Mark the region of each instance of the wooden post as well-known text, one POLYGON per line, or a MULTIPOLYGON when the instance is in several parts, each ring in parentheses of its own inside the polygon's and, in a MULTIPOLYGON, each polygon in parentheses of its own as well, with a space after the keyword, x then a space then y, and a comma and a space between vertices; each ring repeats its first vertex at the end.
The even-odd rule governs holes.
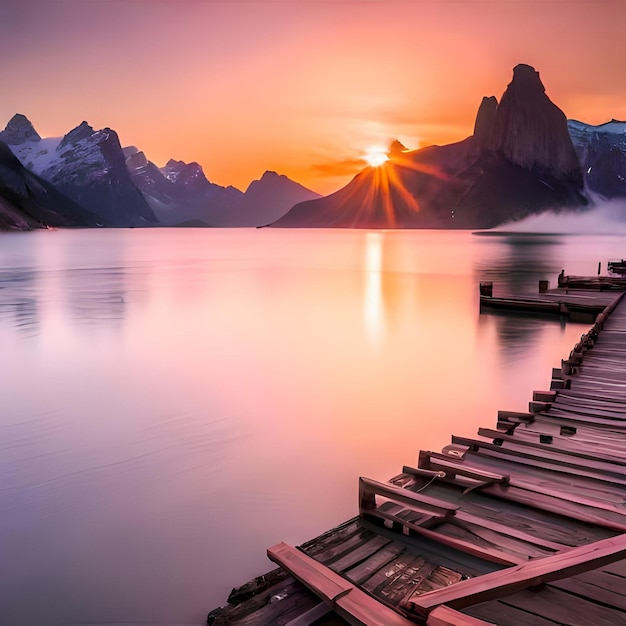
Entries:
POLYGON ((493 293, 493 282, 489 281, 481 281, 479 286, 480 294, 481 296, 492 297, 493 293))

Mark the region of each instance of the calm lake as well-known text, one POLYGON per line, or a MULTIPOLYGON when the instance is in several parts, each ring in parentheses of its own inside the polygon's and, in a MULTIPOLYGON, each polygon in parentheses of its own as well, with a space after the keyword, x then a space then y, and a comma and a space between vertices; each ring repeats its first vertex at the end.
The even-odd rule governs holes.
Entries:
POLYGON ((252 229, 133 229, 0 234, 0 401, 0 624, 14 626, 77 624, 203 624, 208 611, 225 602, 231 588, 273 568, 264 549, 282 540, 296 545, 357 514, 357 476, 386 480, 416 461, 419 449, 442 449, 452 433, 473 436, 479 426, 495 427, 497 409, 526 410, 534 389, 549 389, 550 373, 589 326, 536 318, 479 314, 478 281, 494 280, 494 293, 536 290, 540 278, 556 283, 558 273, 596 274, 598 262, 625 256, 624 236, 473 236, 470 232, 252 229))

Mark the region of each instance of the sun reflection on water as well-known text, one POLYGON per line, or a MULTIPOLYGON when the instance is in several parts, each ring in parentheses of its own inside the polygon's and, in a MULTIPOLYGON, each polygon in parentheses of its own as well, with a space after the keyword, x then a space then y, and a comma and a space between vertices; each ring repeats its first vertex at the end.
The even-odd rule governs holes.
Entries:
POLYGON ((379 232, 368 232, 366 236, 365 259, 365 271, 364 317, 366 330, 368 338, 372 344, 379 345, 385 329, 382 289, 382 272, 383 268, 382 257, 383 235, 379 232))

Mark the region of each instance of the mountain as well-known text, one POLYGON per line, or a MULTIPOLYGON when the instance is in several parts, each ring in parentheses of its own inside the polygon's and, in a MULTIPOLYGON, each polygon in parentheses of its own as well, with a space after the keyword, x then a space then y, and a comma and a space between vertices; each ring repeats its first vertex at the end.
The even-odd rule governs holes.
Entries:
POLYGON ((608 198, 626 197, 626 122, 614 120, 595 126, 586 124, 575 120, 568 120, 568 129, 575 149, 583 169, 587 189, 608 198))
MULTIPOLYGON (((27 230, 49 226, 57 227, 102 226, 101 220, 62 194, 50 184, 25 168, 13 153, 5 141, 0 140, 0 230, 27 230)), ((14 140, 9 133, 8 138, 14 140)), ((1 135, 7 139, 6 134, 1 135)))
POLYGON ((214 214, 220 215, 235 206, 242 196, 242 192, 232 187, 223 187, 208 181, 201 166, 196 161, 189 164, 171 159, 163 168, 159 168, 134 146, 124 148, 127 169, 134 183, 138 188, 162 225, 178 225, 184 223, 192 223, 196 225, 213 225, 214 214))
POLYGON ((568 130, 565 115, 547 96, 539 75, 531 66, 520 64, 513 69, 513 77, 499 103, 494 96, 484 98, 478 110, 473 136, 457 143, 405 152, 394 149, 385 165, 363 169, 346 187, 327 197, 298 204, 272 226, 291 227, 421 228, 487 228, 548 209, 584 206, 587 202, 583 192, 583 176, 568 130))
POLYGON ((216 226, 229 227, 263 226, 274 222, 286 214, 297 203, 321 198, 321 195, 314 192, 285 176, 272 171, 266 171, 259 180, 252 181, 237 204, 218 215, 214 215, 212 223, 216 226))
POLYGON ((155 224, 157 220, 151 208, 130 178, 117 134, 109 128, 96 131, 85 121, 61 138, 42 139, 25 117, 18 114, 11 119, 0 136, 8 144, 15 155, 25 167, 53 185, 59 191, 90 212, 100 216, 100 221, 115 226, 142 226, 155 224))
POLYGON ((538 72, 530 66, 521 64, 514 68, 513 78, 502 97, 495 114, 491 149, 505 157, 508 161, 525 169, 547 174, 564 180, 569 179, 582 186, 582 171, 568 131, 566 116, 548 97, 538 72))
POLYGON ((322 197, 283 175, 268 171, 258 180, 253 181, 244 193, 233 187, 224 187, 208 181, 201 166, 197 162, 188 163, 170 159, 163 168, 159 168, 134 146, 124 148, 127 168, 135 185, 139 188, 162 225, 183 225, 225 227, 249 227, 266 225, 280 218, 296 203, 322 197))

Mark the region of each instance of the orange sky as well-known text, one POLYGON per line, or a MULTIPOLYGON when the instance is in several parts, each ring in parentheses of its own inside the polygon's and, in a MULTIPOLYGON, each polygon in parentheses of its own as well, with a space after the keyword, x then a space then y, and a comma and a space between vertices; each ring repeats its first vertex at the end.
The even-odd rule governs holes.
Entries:
POLYGON ((408 147, 457 141, 472 133, 475 113, 483 95, 501 95, 512 76, 513 65, 524 61, 539 70, 549 96, 569 116, 595 125, 611 118, 626 119, 626 75, 623 69, 623 32, 626 21, 626 0, 229 0, 1 0, 0 5, 0 127, 16 112, 26 114, 42 136, 60 136, 85 119, 96 128, 113 127, 124 145, 136 145, 160 166, 170 158, 201 162, 210 181, 243 189, 267 169, 278 171, 323 194, 343 186, 364 164, 359 160, 369 146, 398 138, 408 147))

